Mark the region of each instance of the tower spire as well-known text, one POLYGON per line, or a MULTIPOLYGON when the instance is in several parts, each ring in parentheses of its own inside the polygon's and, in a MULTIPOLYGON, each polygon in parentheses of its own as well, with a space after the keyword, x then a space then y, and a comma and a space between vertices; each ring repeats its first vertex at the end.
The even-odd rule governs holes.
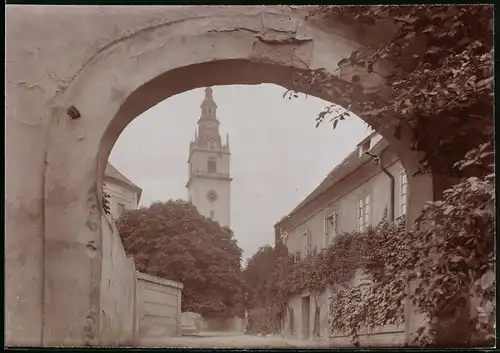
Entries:
POLYGON ((204 119, 213 120, 217 120, 216 116, 216 112, 217 106, 213 98, 213 91, 211 87, 207 87, 205 90, 205 95, 204 99, 201 104, 201 113, 200 120, 204 119))
POLYGON ((217 221, 223 226, 230 226, 230 186, 232 178, 230 176, 230 165, 229 138, 226 134, 226 141, 227 145, 223 145, 219 129, 220 122, 217 118, 216 113, 217 106, 214 100, 212 87, 205 87, 204 92, 204 97, 200 107, 201 113, 198 122, 198 128, 195 134, 195 142, 190 145, 188 161, 189 177, 186 185, 191 202, 201 214, 217 221))
POLYGON ((211 87, 207 87, 205 90, 205 100, 209 99, 213 100, 213 89, 211 87))

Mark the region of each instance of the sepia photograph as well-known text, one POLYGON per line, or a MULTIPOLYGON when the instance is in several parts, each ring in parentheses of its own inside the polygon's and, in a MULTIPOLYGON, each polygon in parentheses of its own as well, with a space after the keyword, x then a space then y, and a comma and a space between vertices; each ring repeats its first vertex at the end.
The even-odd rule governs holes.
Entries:
POLYGON ((385 348, 496 348, 496 313, 495 182, 493 57, 494 5, 451 5, 6 5, 5 59, 5 347, 170 348, 296 349, 385 348))

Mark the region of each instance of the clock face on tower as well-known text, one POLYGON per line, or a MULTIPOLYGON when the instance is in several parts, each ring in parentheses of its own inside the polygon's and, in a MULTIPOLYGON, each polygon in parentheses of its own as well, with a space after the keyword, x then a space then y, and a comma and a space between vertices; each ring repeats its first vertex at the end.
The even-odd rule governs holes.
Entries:
POLYGON ((214 190, 210 190, 207 194, 207 198, 209 202, 213 202, 212 203, 216 201, 218 196, 217 195, 216 191, 214 190))

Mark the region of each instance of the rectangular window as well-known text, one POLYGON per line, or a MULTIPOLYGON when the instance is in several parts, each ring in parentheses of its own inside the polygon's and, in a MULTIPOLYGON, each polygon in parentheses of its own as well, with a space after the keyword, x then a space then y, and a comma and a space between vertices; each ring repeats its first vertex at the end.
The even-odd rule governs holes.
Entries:
POLYGON ((371 204, 370 195, 367 195, 362 198, 358 199, 357 204, 357 221, 358 231, 364 231, 370 224, 370 210, 371 204))
POLYGON ((334 238, 336 236, 337 230, 337 217, 336 213, 332 213, 326 217, 325 218, 325 247, 329 246, 331 242, 334 238))
POLYGON ((299 251, 297 251, 294 256, 294 261, 295 263, 299 263, 301 259, 301 255, 299 251))
POLYGON ((118 217, 119 217, 123 214, 125 210, 125 206, 123 204, 119 203, 118 204, 117 206, 118 210, 118 217))
POLYGON ((210 159, 207 163, 208 174, 209 173, 216 173, 216 169, 217 169, 216 165, 216 161, 212 159, 210 159))
POLYGON ((304 247, 304 255, 307 256, 307 255, 312 249, 311 233, 309 230, 302 232, 302 236, 304 247))
POLYGON ((400 175, 400 214, 401 216, 406 215, 407 203, 407 175, 405 171, 402 171, 400 175))

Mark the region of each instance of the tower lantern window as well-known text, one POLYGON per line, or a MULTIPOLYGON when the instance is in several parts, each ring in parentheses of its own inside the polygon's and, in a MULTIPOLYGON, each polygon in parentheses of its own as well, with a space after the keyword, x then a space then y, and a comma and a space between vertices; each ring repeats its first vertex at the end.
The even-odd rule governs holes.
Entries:
POLYGON ((216 167, 216 161, 212 159, 209 159, 207 163, 207 168, 209 173, 215 173, 217 168, 216 167))

